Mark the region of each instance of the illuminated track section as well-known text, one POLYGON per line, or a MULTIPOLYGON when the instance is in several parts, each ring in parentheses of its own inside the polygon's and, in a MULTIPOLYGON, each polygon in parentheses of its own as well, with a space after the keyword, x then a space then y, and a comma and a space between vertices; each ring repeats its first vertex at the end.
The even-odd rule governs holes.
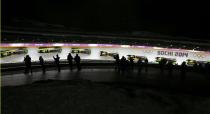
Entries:
POLYGON ((197 61, 204 62, 210 61, 210 52, 179 49, 168 48, 154 47, 147 46, 129 45, 104 44, 90 44, 70 43, 1 43, 0 48, 1 46, 1 64, 23 62, 24 56, 28 54, 32 59, 32 61, 37 61, 39 60, 39 56, 43 56, 43 58, 47 61, 53 61, 53 57, 57 54, 60 56, 61 60, 66 60, 67 56, 68 53, 72 53, 74 57, 77 52, 81 57, 82 59, 97 60, 114 60, 112 55, 117 54, 119 54, 120 57, 124 56, 128 59, 128 56, 142 56, 148 58, 149 62, 153 63, 157 63, 157 58, 166 58, 166 59, 175 61, 176 63, 180 65, 183 61, 188 61, 193 60, 197 61))

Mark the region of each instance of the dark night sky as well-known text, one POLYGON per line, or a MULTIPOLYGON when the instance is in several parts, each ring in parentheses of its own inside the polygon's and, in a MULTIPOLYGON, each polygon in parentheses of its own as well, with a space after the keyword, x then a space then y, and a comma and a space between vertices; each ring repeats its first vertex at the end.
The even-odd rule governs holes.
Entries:
POLYGON ((198 2, 168 1, 169 2, 158 0, 87 0, 70 0, 67 2, 59 0, 60 1, 32 0, 2 0, 2 21, 3 25, 10 25, 11 21, 18 17, 30 19, 44 22, 48 23, 65 25, 66 27, 79 28, 83 30, 98 31, 96 30, 107 31, 148 31, 166 34, 176 36, 185 36, 197 38, 209 38, 209 30, 207 29, 208 11, 205 3, 198 2))

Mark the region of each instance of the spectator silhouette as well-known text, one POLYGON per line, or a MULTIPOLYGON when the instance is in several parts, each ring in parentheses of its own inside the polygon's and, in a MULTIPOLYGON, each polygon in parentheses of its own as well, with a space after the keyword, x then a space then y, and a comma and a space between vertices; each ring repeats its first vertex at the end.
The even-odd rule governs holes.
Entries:
POLYGON ((186 78, 186 76, 187 66, 185 60, 183 63, 182 61, 181 68, 181 79, 183 82, 186 78))
POLYGON ((25 69, 25 73, 28 73, 30 68, 31 74, 32 72, 31 61, 31 57, 28 55, 27 54, 25 58, 24 56, 25 66, 26 66, 25 69))
MULTIPOLYGON (((130 73, 131 68, 131 64, 129 60, 125 60, 124 69, 124 71, 128 71, 126 72, 130 74, 131 72, 130 73)), ((127 74, 127 76, 128 76, 128 75, 127 74)))
POLYGON ((69 66, 72 71, 73 67, 73 58, 70 52, 67 57, 67 58, 69 65, 69 66))
POLYGON ((45 67, 44 60, 42 56, 39 57, 40 64, 42 68, 43 73, 45 73, 45 67))
POLYGON ((173 70, 174 66, 172 62, 173 61, 169 61, 167 65, 168 69, 168 76, 171 77, 173 73, 173 70))
POLYGON ((60 72, 60 58, 57 53, 56 57, 53 56, 57 69, 58 67, 58 72, 60 72))
POLYGON ((76 63, 77 69, 80 70, 81 70, 80 60, 81 60, 79 55, 77 53, 74 59, 76 63))
POLYGON ((114 57, 116 63, 115 64, 115 70, 116 68, 119 72, 120 68, 120 63, 119 54, 118 54, 115 56, 114 57))
POLYGON ((120 67, 123 74, 126 68, 126 59, 123 55, 120 61, 120 67))
POLYGON ((148 59, 146 58, 144 63, 145 69, 146 74, 148 71, 148 59))
POLYGON ((164 72, 164 68, 167 61, 166 59, 161 59, 159 63, 160 67, 161 74, 165 73, 164 72))
POLYGON ((134 58, 132 57, 130 57, 128 63, 130 62, 130 67, 132 71, 134 67, 134 58))
POLYGON ((138 59, 137 66, 138 64, 138 73, 141 74, 142 66, 143 68, 143 63, 141 59, 138 59))

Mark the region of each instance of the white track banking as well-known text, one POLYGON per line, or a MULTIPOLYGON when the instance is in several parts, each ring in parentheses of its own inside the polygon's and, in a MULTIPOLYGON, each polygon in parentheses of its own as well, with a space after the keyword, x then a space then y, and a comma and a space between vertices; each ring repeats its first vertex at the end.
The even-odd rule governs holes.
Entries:
MULTIPOLYGON (((1 44, 1 50, 7 49, 13 47, 13 48, 18 47, 27 47, 28 51, 28 55, 32 58, 32 61, 38 61, 39 57, 39 56, 43 56, 43 58, 47 61, 52 61, 54 56, 57 54, 59 55, 61 59, 66 59, 69 52, 71 52, 71 48, 73 47, 91 49, 91 54, 78 54, 80 55, 82 59, 101 60, 113 60, 113 58, 108 56, 100 56, 100 51, 106 51, 110 53, 118 53, 120 57, 130 55, 145 56, 148 58, 149 62, 155 62, 155 57, 161 57, 172 58, 176 59, 178 64, 180 65, 184 60, 185 62, 188 58, 189 59, 200 61, 209 61, 210 59, 210 52, 198 51, 191 50, 177 49, 173 49, 157 47, 139 46, 120 45, 106 44, 64 44, 60 43, 52 44, 37 44, 15 43, 12 43, 8 44, 1 44), (38 53, 38 47, 40 46, 50 46, 48 47, 55 46, 61 46, 62 48, 62 52, 60 53, 55 52, 53 53, 38 53)), ((10 63, 23 62, 24 56, 27 54, 16 54, 18 55, 13 55, 6 57, 4 57, 0 59, 1 64, 8 63, 10 63)), ((75 53, 71 55, 75 56, 75 53)))

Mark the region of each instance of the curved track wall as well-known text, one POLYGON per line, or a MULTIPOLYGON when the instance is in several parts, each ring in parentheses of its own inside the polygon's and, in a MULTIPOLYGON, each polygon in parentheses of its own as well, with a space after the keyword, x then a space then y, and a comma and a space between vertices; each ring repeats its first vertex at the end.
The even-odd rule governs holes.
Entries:
MULTIPOLYGON (((198 51, 191 50, 177 49, 164 48, 158 47, 138 46, 122 45, 102 44, 78 44, 60 43, 55 44, 37 43, 5 43, 1 44, 1 50, 5 50, 13 48, 23 47, 27 47, 28 53, 26 54, 17 54, 4 57, 1 58, 1 64, 8 63, 10 63, 23 62, 24 56, 28 54, 29 55, 31 56, 32 60, 33 61, 37 61, 39 60, 39 56, 43 56, 43 58, 47 61, 52 61, 54 56, 58 53, 61 59, 66 59, 69 52, 71 52, 72 48, 81 48, 90 49, 92 53, 88 54, 78 54, 80 55, 82 59, 99 60, 113 60, 113 57, 109 56, 100 56, 100 51, 105 51, 109 53, 118 53, 120 57, 130 55, 145 56, 148 58, 149 62, 155 62, 155 58, 158 57, 163 57, 176 59, 178 64, 180 64, 188 59, 191 59, 199 61, 209 61, 210 59, 210 52, 198 51), (49 47, 58 46, 62 48, 62 49, 61 53, 56 52, 50 53, 38 53, 38 48, 43 46, 49 47)), ((71 55, 75 56, 75 53, 71 55)))

